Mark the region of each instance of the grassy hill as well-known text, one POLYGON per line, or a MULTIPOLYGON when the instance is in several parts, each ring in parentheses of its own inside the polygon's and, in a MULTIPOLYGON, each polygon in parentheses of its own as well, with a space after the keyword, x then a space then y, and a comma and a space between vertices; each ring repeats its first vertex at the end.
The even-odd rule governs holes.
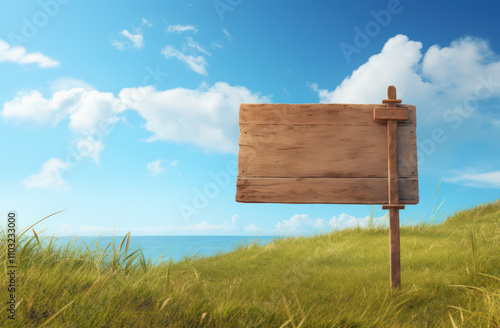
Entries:
MULTIPOLYGON (((500 200, 456 213, 438 225, 425 224, 401 227, 401 254, 402 290, 391 290, 389 286, 389 252, 388 229, 380 226, 344 230, 310 237, 284 238, 265 246, 241 245, 231 253, 205 258, 187 258, 177 264, 167 260, 156 266, 137 249, 128 249, 129 235, 107 248, 114 250, 109 257, 104 254, 105 244, 87 249, 56 248, 52 242, 43 242, 39 236, 29 237, 22 236, 18 247, 17 320, 10 322, 4 310, 0 318, 1 327, 297 327, 500 327, 500 200)), ((1 278, 2 302, 7 299, 7 278, 1 278)), ((1 258, 6 263, 6 237, 3 231, 1 258)))

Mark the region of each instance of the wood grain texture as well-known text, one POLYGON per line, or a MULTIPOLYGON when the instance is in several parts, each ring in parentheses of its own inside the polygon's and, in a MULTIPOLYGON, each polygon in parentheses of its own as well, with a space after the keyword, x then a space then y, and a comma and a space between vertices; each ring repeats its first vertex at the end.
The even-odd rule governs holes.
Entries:
MULTIPOLYGON (((389 204, 388 167, 388 140, 387 123, 374 122, 374 108, 388 108, 384 105, 322 104, 241 104, 240 109, 240 129, 237 190, 236 201, 243 202, 287 203, 385 204, 389 204)), ((418 204, 418 178, 416 146, 416 107, 411 105, 398 105, 391 103, 391 106, 407 107, 408 121, 397 123, 397 150, 399 159, 397 166, 400 204, 418 204)))
MULTIPOLYGON (((238 202, 261 203, 322 203, 351 204, 388 204, 388 187, 387 178, 237 178, 237 186, 236 199, 238 202)), ((399 180, 400 199, 400 203, 405 204, 417 204, 419 200, 418 191, 418 182, 416 178, 404 178, 399 180)))
POLYGON ((388 177, 389 199, 389 204, 399 204, 398 177, 398 130, 397 121, 393 120, 387 121, 388 159, 388 177))
POLYGON ((391 287, 396 288, 401 288, 401 278, 400 255, 400 236, 399 213, 399 209, 395 208, 389 209, 390 215, 390 265, 390 277, 391 287))
MULTIPOLYGON (((374 108, 386 108, 386 105, 376 104, 367 105, 347 104, 241 104, 239 113, 240 117, 240 125, 251 124, 263 124, 267 125, 282 124, 310 124, 333 125, 354 125, 358 126, 363 125, 373 126, 381 124, 373 121, 373 112, 374 108)), ((414 105, 398 105, 398 107, 404 107, 408 108, 408 121, 398 123, 401 125, 416 125, 416 109, 414 105)))
MULTIPOLYGON (((279 125, 275 126, 251 125, 242 125, 240 135, 240 147, 238 161, 239 175, 247 177, 382 177, 388 177, 387 162, 388 155, 387 142, 387 128, 385 123, 372 126, 339 126, 317 125, 279 125)), ((418 177, 416 158, 416 141, 415 126, 400 126, 398 130, 399 147, 399 171, 400 177, 418 177)))
POLYGON ((398 109, 390 108, 374 108, 374 120, 384 122, 388 120, 405 121, 409 120, 408 119, 408 110, 403 108, 396 108, 398 109))

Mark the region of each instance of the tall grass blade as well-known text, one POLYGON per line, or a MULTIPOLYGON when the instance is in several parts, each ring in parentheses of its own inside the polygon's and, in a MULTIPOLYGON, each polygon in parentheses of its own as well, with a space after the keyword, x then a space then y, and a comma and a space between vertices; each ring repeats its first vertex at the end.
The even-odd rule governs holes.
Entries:
POLYGON ((52 316, 40 326, 39 326, 40 328, 46 325, 52 320, 59 314, 72 304, 75 300, 73 300, 62 308, 56 313, 52 316))

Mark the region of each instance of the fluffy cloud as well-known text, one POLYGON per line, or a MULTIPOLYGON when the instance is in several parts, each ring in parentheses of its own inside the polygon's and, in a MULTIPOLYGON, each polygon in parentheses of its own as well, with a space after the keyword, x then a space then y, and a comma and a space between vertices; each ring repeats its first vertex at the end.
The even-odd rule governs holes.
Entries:
POLYGON ((77 101, 86 90, 77 88, 67 91, 62 91, 55 93, 53 97, 49 99, 44 98, 39 91, 21 92, 16 95, 13 100, 4 103, 2 114, 3 119, 22 121, 31 121, 40 124, 50 124, 55 125, 62 119, 67 116, 69 112, 73 109, 77 101))
POLYGON ((500 171, 491 171, 493 172, 475 173, 459 173, 454 177, 444 179, 447 182, 458 183, 462 183, 469 187, 488 188, 500 188, 500 171))
POLYGON ((76 139, 76 150, 80 157, 83 158, 89 157, 92 158, 94 162, 98 164, 100 160, 100 154, 104 149, 105 147, 101 141, 97 140, 91 136, 76 139))
MULTIPOLYGON (((70 151, 66 160, 72 159, 69 164, 59 159, 52 158, 43 165, 39 173, 32 175, 24 180, 24 186, 31 188, 55 189, 63 191, 69 189, 62 177, 63 169, 71 169, 73 165, 78 165, 83 158, 91 158, 95 163, 99 163, 101 153, 105 147, 101 140, 107 135, 111 126, 119 119, 118 115, 123 112, 123 108, 119 100, 110 93, 104 93, 94 90, 87 90, 83 88, 72 88, 74 89, 56 91, 50 98, 43 97, 39 91, 34 91, 18 94, 12 101, 4 103, 3 110, 1 114, 4 119, 22 122, 32 122, 38 124, 55 125, 65 118, 69 118, 69 127, 77 136, 70 143, 70 151)), ((56 89, 64 88, 64 84, 56 89)))
MULTIPOLYGON (((160 91, 153 87, 127 88, 122 90, 117 98, 111 93, 79 88, 57 91, 50 97, 44 97, 38 90, 16 94, 13 100, 4 103, 1 114, 4 119, 19 122, 29 122, 48 125, 55 125, 65 119, 69 119, 69 127, 77 135, 84 137, 100 132, 105 135, 110 127, 119 120, 126 109, 136 110, 146 121, 145 128, 154 134, 149 140, 164 140, 195 144, 209 150, 237 153, 238 130, 238 111, 241 103, 254 103, 271 102, 268 98, 252 92, 245 87, 233 86, 223 82, 219 82, 210 87, 204 83, 197 89, 178 88, 160 91)), ((94 160, 98 158, 96 154, 103 148, 102 144, 96 144, 94 160)))
POLYGON ((288 234, 294 234, 307 233, 313 231, 319 232, 326 227, 324 220, 319 218, 315 220, 311 219, 308 215, 304 214, 298 214, 291 217, 290 220, 284 220, 279 222, 275 225, 275 229, 277 233, 288 234))
POLYGON ((143 48, 144 46, 143 39, 144 41, 143 35, 140 33, 135 34, 131 34, 128 30, 124 30, 120 33, 124 36, 131 41, 134 48, 143 48))
POLYGON ((182 25, 178 24, 176 25, 172 25, 168 27, 166 31, 170 33, 171 32, 175 32, 180 33, 188 31, 192 31, 195 33, 198 31, 195 26, 191 25, 182 25))
POLYGON ((238 130, 238 110, 241 103, 256 103, 269 102, 268 98, 260 96, 243 87, 233 86, 223 82, 219 82, 211 87, 204 85, 194 90, 181 88, 159 91, 152 87, 131 88, 122 90, 119 95, 123 105, 138 112, 146 121, 145 128, 154 134, 149 140, 167 140, 182 143, 193 143, 209 150, 237 153, 238 130), (133 97, 139 93, 142 97, 133 97))
POLYGON ((70 78, 59 78, 55 80, 50 84, 50 89, 52 93, 55 93, 61 91, 82 88, 87 91, 91 91, 96 89, 91 85, 84 81, 78 79, 70 78))
POLYGON ((207 64, 205 57, 201 56, 197 56, 187 55, 168 44, 161 52, 167 59, 175 58, 186 64, 190 69, 199 74, 206 76, 207 72, 206 68, 207 64))
POLYGON ((118 99, 111 93, 95 91, 86 91, 79 98, 77 103, 72 109, 70 113, 70 128, 77 133, 84 134, 91 133, 95 130, 100 128, 100 125, 104 124, 111 125, 119 120, 119 116, 124 110, 124 108, 118 99))
MULTIPOLYGON (((36 124, 55 125, 68 118, 68 126, 77 136, 70 142, 73 155, 77 156, 77 163, 84 158, 91 158, 94 162, 99 163, 101 153, 105 147, 102 141, 112 127, 122 116, 126 108, 137 111, 146 121, 145 128, 154 134, 149 140, 165 140, 198 145, 208 151, 217 151, 223 153, 236 153, 238 137, 238 110, 241 103, 269 102, 268 98, 260 96, 243 87, 233 86, 220 82, 211 87, 205 84, 194 90, 181 88, 159 91, 152 87, 147 87, 123 89, 117 97, 110 93, 101 92, 80 87, 66 90, 74 81, 66 82, 55 88, 56 92, 50 97, 44 97, 38 90, 17 94, 13 100, 4 103, 1 114, 4 119, 19 122, 31 122, 36 124)), ((67 190, 67 186, 61 176, 62 168, 69 168, 73 166, 58 159, 50 159, 42 168, 39 173, 28 177, 23 183, 28 187, 67 190)), ((161 162, 152 162, 147 167, 154 173, 161 173, 161 162)), ((168 165, 177 166, 179 162, 175 160, 168 165)))
POLYGON ((395 85, 398 90, 398 98, 403 99, 405 103, 416 104, 421 116, 430 120, 434 119, 454 104, 463 102, 468 96, 475 95, 481 100, 485 98, 500 95, 500 61, 496 61, 491 50, 485 41, 468 37, 453 41, 449 47, 440 48, 436 45, 430 47, 424 56, 421 51, 423 45, 419 42, 409 40, 407 36, 397 35, 387 41, 380 53, 370 57, 368 61, 357 69, 348 77, 333 91, 321 89, 315 84, 311 86, 318 94, 322 103, 380 103, 388 85, 395 85))
POLYGON ((50 189, 60 191, 65 191, 69 189, 66 183, 62 177, 62 173, 70 167, 67 163, 55 158, 52 158, 45 162, 42 166, 39 172, 30 176, 23 181, 24 185, 29 188, 37 188, 50 189))
POLYGON ((112 93, 106 93, 93 90, 89 91, 82 88, 73 88, 75 89, 56 91, 51 98, 46 98, 38 91, 34 91, 17 94, 13 100, 5 103, 1 114, 3 118, 16 121, 29 121, 40 124, 44 124, 55 125, 63 119, 69 117, 70 121, 69 125, 72 130, 80 134, 87 134, 99 128, 102 123, 112 124, 118 120, 118 114, 122 113, 124 109, 121 105, 119 99, 115 98, 112 93))
POLYGON ((496 62, 486 63, 489 59, 493 58, 493 54, 486 41, 468 37, 459 40, 453 41, 449 47, 440 48, 438 45, 434 45, 429 48, 424 57, 422 63, 422 76, 426 79, 430 81, 435 89, 440 92, 445 92, 455 98, 472 93, 478 84, 477 77, 487 75, 488 69, 497 65, 497 70, 500 62, 496 62))
MULTIPOLYGON (((367 226, 369 220, 369 216, 361 218, 357 218, 354 216, 343 213, 341 215, 332 217, 328 222, 320 218, 316 219, 312 219, 306 214, 298 214, 293 216, 288 220, 284 220, 275 224, 275 232, 281 234, 289 234, 293 235, 314 233, 321 232, 328 232, 332 229, 339 229, 359 227, 363 227, 367 226)), ((257 227, 251 223, 245 230, 251 232, 257 227)), ((375 218, 375 222, 381 218, 375 218)))
POLYGON ((343 213, 339 216, 337 217, 333 216, 331 220, 330 218, 329 225, 336 229, 351 228, 359 226, 359 227, 363 227, 367 225, 368 224, 369 216, 367 216, 363 218, 357 218, 351 215, 345 214, 347 213, 343 213))
POLYGON ((143 36, 139 28, 139 30, 136 30, 136 34, 133 34, 127 30, 124 30, 120 32, 121 36, 127 39, 127 41, 123 41, 114 39, 112 41, 112 45, 119 50, 124 50, 131 47, 138 49, 140 49, 144 47, 144 38, 143 36))
POLYGON ((35 64, 42 68, 49 68, 59 66, 60 64, 59 62, 50 58, 45 56, 39 52, 31 53, 27 53, 26 49, 22 46, 12 47, 5 41, 0 39, 0 62, 4 61, 17 63, 22 65, 27 64, 35 64))
POLYGON ((151 173, 151 175, 156 176, 166 172, 166 170, 163 166, 162 168, 162 163, 161 159, 159 159, 147 164, 148 171, 149 170, 151 173))
POLYGON ((252 223, 250 223, 244 230, 249 233, 254 234, 259 233, 262 229, 257 226, 256 224, 252 223))

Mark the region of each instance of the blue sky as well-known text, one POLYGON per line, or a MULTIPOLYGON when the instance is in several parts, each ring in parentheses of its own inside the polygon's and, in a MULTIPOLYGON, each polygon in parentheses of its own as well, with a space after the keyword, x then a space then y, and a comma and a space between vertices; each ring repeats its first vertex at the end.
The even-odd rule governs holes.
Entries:
MULTIPOLYGON (((500 5, 494 1, 468 2, 402 1, 259 1, 237 0, 196 1, 109 1, 45 0, 4 3, 0 14, 0 147, 3 155, 0 164, 0 212, 16 210, 23 228, 58 210, 68 209, 37 226, 57 235, 95 235, 124 234, 131 230, 132 235, 245 235, 308 234, 365 223, 373 206, 351 205, 329 205, 241 204, 235 202, 239 104, 244 102, 299 103, 381 103, 388 85, 395 85, 404 103, 417 105, 419 162, 420 205, 408 206, 401 213, 401 221, 421 222, 430 216, 438 183, 442 179, 437 201, 445 200, 441 211, 446 215, 455 210, 498 199, 500 188, 500 41, 498 15, 500 5)), ((385 216, 380 206, 375 206, 375 217, 385 216)))

